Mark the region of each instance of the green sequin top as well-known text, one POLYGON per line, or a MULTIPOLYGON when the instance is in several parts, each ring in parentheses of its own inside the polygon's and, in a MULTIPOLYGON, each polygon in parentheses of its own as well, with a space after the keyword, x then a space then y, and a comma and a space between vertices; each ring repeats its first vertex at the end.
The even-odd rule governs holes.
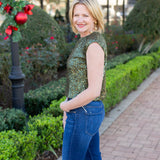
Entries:
POLYGON ((91 43, 95 42, 99 44, 102 48, 104 50, 105 56, 105 61, 104 74, 101 92, 100 96, 94 100, 103 100, 106 94, 105 91, 105 73, 107 61, 107 50, 106 43, 102 35, 98 32, 94 32, 89 35, 85 37, 80 38, 71 54, 68 59, 67 62, 67 82, 66 93, 66 97, 73 98, 79 94, 81 92, 88 88, 87 72, 86 53, 88 47, 91 43))

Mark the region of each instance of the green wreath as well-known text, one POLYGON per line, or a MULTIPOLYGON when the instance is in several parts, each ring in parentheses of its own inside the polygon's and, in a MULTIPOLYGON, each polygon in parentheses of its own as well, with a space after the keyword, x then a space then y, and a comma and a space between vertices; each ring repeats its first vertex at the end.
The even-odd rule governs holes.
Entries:
POLYGON ((4 38, 5 40, 9 38, 10 35, 12 35, 12 38, 13 42, 17 42, 22 38, 21 33, 20 31, 22 27, 26 27, 27 22, 26 24, 28 18, 27 15, 31 15, 33 14, 31 10, 34 8, 34 5, 30 4, 25 0, 0 0, 0 12, 1 14, 6 16, 6 22, 4 28, 5 26, 5 34, 8 35, 4 38))

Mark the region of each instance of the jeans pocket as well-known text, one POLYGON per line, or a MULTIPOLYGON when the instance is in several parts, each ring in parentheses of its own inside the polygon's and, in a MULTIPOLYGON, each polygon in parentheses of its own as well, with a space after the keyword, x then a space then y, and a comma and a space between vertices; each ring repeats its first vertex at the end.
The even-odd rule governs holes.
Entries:
POLYGON ((84 123, 86 123, 85 130, 86 134, 90 135, 91 136, 92 136, 97 133, 102 122, 104 117, 104 110, 103 106, 95 107, 95 106, 93 107, 89 106, 89 108, 86 108, 87 112, 86 114, 85 112, 85 118, 86 122, 84 123))

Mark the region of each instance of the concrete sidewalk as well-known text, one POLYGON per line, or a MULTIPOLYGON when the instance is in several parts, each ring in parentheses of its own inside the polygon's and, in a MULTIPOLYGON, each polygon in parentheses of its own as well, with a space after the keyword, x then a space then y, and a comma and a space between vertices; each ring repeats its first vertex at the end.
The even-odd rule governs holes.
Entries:
POLYGON ((160 160, 160 69, 157 70, 139 86, 137 90, 133 92, 125 99, 113 110, 109 114, 105 119, 100 130, 101 136, 100 138, 101 142, 101 146, 100 144, 103 160, 160 160))

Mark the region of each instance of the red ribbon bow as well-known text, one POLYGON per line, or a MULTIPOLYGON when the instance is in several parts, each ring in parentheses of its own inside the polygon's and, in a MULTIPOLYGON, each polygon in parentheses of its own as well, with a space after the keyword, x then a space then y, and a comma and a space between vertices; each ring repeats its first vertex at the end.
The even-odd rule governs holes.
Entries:
POLYGON ((4 38, 4 40, 7 40, 9 37, 9 35, 11 35, 13 30, 17 31, 19 29, 16 27, 12 26, 8 26, 8 27, 5 31, 5 32, 7 35, 8 36, 4 38))
POLYGON ((9 27, 5 30, 5 32, 7 35, 11 35, 13 30, 17 31, 18 29, 19 28, 9 25, 11 26, 7 26, 9 27))
POLYGON ((3 4, 0 0, 0 6, 3 4))
POLYGON ((29 5, 31 4, 27 5, 24 7, 24 12, 29 15, 33 15, 32 11, 31 11, 34 7, 34 5, 29 5))
POLYGON ((11 12, 13 8, 14 7, 11 7, 8 3, 4 8, 4 9, 7 13, 11 13, 11 12))

